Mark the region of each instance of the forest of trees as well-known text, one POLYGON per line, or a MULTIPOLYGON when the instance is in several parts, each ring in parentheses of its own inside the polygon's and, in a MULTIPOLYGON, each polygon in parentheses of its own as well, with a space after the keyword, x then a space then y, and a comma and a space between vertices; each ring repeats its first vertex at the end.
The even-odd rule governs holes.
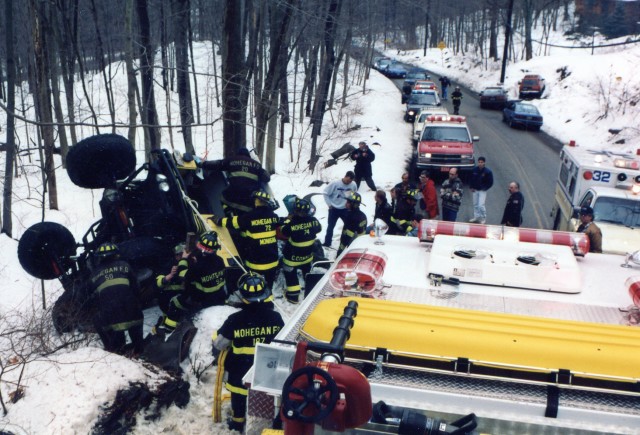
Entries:
POLYGON ((311 171, 317 162, 317 142, 326 111, 346 101, 347 83, 356 83, 364 92, 370 63, 377 43, 400 50, 431 49, 443 40, 455 53, 472 53, 481 58, 499 59, 498 40, 507 33, 507 10, 512 6, 511 30, 527 38, 524 51, 506 50, 509 58, 528 59, 536 55, 531 40, 532 27, 543 22, 544 34, 569 18, 570 0, 311 0, 29 0, 20 2, 4 0, 0 13, 0 129, 5 137, 1 148, 4 153, 2 232, 11 235, 11 205, 13 177, 20 173, 16 156, 27 156, 39 163, 49 209, 58 209, 54 156, 60 154, 63 167, 68 148, 90 134, 124 132, 135 146, 136 137, 143 137, 145 151, 171 145, 178 134, 187 152, 194 152, 194 131, 222 123, 224 156, 243 146, 254 148, 268 171, 275 172, 275 148, 284 144, 284 125, 289 122, 308 123, 312 144, 307 161, 311 171), (206 46, 211 62, 206 70, 195 69, 195 45, 206 46), (178 106, 158 108, 158 93, 178 95, 178 106), (209 98, 220 109, 215 119, 201 90, 206 87, 209 98), (295 64, 298 72, 293 86, 287 75, 295 64), (126 94, 126 105, 117 104, 118 96, 126 94), (121 71, 127 78, 121 83, 114 79, 121 71), (247 130, 253 130, 252 143, 247 145, 247 130), (336 89, 338 74, 345 89, 336 89), (159 112, 178 116, 161 118, 159 112))

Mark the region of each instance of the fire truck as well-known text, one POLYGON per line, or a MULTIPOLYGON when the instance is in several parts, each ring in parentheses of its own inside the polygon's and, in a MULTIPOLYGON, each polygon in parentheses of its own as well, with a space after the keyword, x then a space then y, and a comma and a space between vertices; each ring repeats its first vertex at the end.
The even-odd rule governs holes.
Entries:
POLYGON ((416 165, 418 169, 427 169, 442 172, 448 172, 450 168, 455 167, 461 170, 471 170, 475 163, 473 142, 479 141, 479 137, 470 135, 465 116, 435 115, 426 118, 418 144, 416 165))
POLYGON ((376 222, 373 234, 357 238, 316 281, 307 275, 307 286, 314 285, 273 342, 256 346, 254 365, 244 379, 249 388, 246 434, 302 435, 340 433, 357 434, 459 434, 636 433, 640 425, 640 312, 640 254, 624 263, 618 255, 589 253, 589 238, 582 233, 425 220, 419 224, 418 238, 384 234, 384 222, 376 222))
POLYGON ((622 254, 632 252, 640 248, 640 159, 633 155, 602 150, 591 150, 577 145, 573 140, 564 146, 560 154, 561 163, 555 191, 555 200, 551 215, 554 219, 554 230, 576 231, 580 223, 578 216, 579 209, 584 206, 591 206, 594 211, 594 220, 602 231, 604 252, 622 254))

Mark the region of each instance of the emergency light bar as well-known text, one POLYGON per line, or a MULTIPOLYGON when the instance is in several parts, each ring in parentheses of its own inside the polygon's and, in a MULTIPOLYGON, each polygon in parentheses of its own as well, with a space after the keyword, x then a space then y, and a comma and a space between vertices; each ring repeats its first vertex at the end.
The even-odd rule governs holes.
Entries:
POLYGON ((479 224, 461 223, 422 219, 419 224, 418 235, 421 242, 433 242, 436 235, 449 235, 478 238, 548 244, 570 246, 575 256, 583 256, 587 254, 590 246, 588 236, 583 233, 521 228, 479 224))
POLYGON ((619 158, 614 160, 614 166, 618 168, 631 169, 636 170, 640 170, 640 163, 636 160, 632 160, 619 158))
POLYGON ((440 115, 436 116, 434 115, 432 116, 428 116, 426 119, 427 122, 457 122, 462 123, 466 122, 466 117, 464 116, 456 116, 440 115))

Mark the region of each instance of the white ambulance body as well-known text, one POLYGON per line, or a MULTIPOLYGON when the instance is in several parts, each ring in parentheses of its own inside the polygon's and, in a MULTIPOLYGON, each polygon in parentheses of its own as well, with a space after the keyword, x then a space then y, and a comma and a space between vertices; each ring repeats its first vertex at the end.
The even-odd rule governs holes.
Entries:
POLYGON ((603 251, 607 253, 623 254, 640 250, 640 158, 632 155, 600 150, 592 150, 577 146, 573 142, 564 147, 560 154, 561 163, 555 191, 555 199, 552 214, 554 218, 554 230, 575 231, 579 227, 578 209, 584 206, 591 206, 594 211, 594 220, 603 233, 603 251))

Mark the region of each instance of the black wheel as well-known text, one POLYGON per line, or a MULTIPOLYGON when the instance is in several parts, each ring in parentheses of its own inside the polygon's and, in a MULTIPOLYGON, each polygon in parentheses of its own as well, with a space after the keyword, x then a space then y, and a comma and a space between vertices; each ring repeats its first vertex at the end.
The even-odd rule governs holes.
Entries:
POLYGON ((282 402, 283 413, 287 419, 309 423, 317 423, 328 417, 335 407, 339 394, 336 382, 329 373, 317 367, 307 366, 292 372, 283 385, 282 402))
POLYGON ((68 269, 70 258, 76 254, 76 242, 70 231, 65 227, 59 224, 51 222, 41 222, 30 227, 21 238, 18 245, 18 258, 21 265, 26 272, 39 279, 53 279, 62 275, 68 269))
POLYGON ((69 149, 66 160, 68 174, 72 182, 80 187, 92 189, 111 187, 115 186, 116 180, 124 179, 136 169, 136 160, 135 151, 130 141, 122 136, 114 134, 103 134, 88 137, 69 149))

